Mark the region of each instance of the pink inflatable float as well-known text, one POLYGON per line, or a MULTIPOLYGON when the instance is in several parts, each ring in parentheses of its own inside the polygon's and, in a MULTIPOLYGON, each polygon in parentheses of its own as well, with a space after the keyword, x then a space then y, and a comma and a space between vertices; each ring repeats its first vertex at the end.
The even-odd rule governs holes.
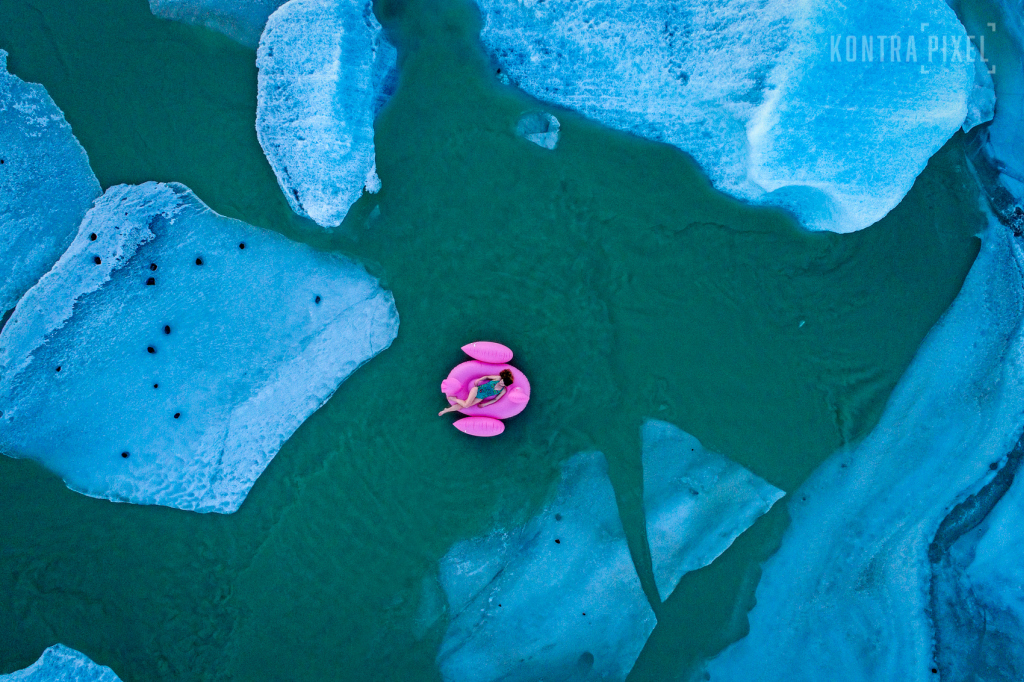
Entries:
POLYGON ((467 416, 454 422, 454 426, 461 431, 470 435, 484 437, 497 436, 505 430, 502 420, 519 414, 525 409, 530 397, 530 383, 521 371, 507 363, 512 359, 512 351, 503 345, 492 342, 478 342, 465 345, 462 350, 475 359, 460 364, 453 368, 441 385, 441 389, 453 406, 456 398, 465 400, 474 380, 484 376, 495 375, 506 369, 512 372, 513 382, 499 400, 485 407, 471 406, 457 411, 467 416))

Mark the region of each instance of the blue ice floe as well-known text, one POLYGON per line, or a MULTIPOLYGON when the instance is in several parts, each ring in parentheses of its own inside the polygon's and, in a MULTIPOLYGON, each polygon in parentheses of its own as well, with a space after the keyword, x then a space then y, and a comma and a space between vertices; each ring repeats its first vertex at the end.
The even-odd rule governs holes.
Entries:
POLYGON ((934 152, 965 122, 976 76, 967 34, 950 8, 941 0, 853 3, 746 0, 621 0, 476 0, 483 14, 481 40, 503 77, 540 100, 572 109, 607 126, 678 147, 694 157, 718 189, 747 200, 789 208, 809 229, 851 232, 875 223, 899 203, 934 152))
POLYGON ((257 133, 262 148, 293 210, 327 228, 340 225, 352 204, 366 191, 373 193, 381 187, 376 172, 373 121, 395 87, 396 49, 386 40, 368 0, 290 0, 269 18, 257 53, 258 79, 257 133))
POLYGON ((0 682, 120 682, 120 678, 108 667, 98 665, 83 654, 60 643, 47 648, 37 661, 27 668, 5 675, 0 675, 0 682))
POLYGON ((552 150, 556 148, 560 132, 560 123, 556 117, 548 112, 536 111, 522 113, 515 128, 517 135, 545 149, 552 150))
POLYGON ((956 300, 929 334, 892 394, 878 425, 860 445, 835 453, 789 498, 792 522, 777 553, 766 563, 750 619, 750 633, 708 664, 710 680, 898 680, 910 682, 936 679, 935 630, 930 614, 932 570, 929 548, 941 523, 956 505, 973 496, 991 480, 1024 429, 1024 249, 1010 231, 992 219, 982 239, 982 248, 956 300))
POLYGON ((736 538, 786 494, 744 468, 721 455, 708 450, 693 436, 666 422, 648 419, 643 427, 644 512, 655 580, 662 602, 668 598, 684 574, 710 564, 730 546, 736 538))
POLYGON ((25 82, 7 72, 7 53, 0 49, 0 255, 0 318, 51 267, 71 241, 82 218, 92 202, 101 192, 100 186, 90 167, 86 153, 74 136, 62 113, 41 85, 25 82))
POLYGON ((255 49, 268 17, 286 0, 149 0, 149 7, 154 15, 163 18, 201 26, 217 31, 246 46, 255 49))
POLYGON ((451 619, 437 658, 445 682, 568 680, 625 680, 656 623, 631 559, 603 455, 595 452, 577 454, 563 465, 562 480, 555 500, 523 527, 456 544, 440 562, 441 583, 448 598, 451 619))
POLYGON ((392 343, 399 324, 392 296, 357 264, 212 212, 183 185, 150 183, 110 188, 88 212, 74 241, 58 262, 22 299, 0 335, 0 452, 33 459, 64 478, 70 488, 94 497, 208 512, 236 511, 255 481, 293 431, 328 399, 353 371, 392 343))

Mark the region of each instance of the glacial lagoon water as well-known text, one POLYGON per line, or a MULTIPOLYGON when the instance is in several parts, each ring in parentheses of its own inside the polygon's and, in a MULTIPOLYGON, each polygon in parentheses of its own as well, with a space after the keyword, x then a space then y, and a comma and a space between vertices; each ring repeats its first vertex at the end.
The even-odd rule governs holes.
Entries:
POLYGON ((866 435, 922 339, 956 294, 976 254, 982 221, 959 135, 938 152, 904 201, 877 225, 850 235, 804 232, 780 211, 747 207, 712 190, 693 162, 676 150, 599 127, 570 112, 544 107, 495 80, 477 42, 477 12, 460 0, 393 0, 377 5, 377 15, 399 49, 400 84, 376 125, 377 166, 383 189, 355 203, 341 228, 331 234, 292 213, 255 139, 256 54, 217 33, 152 17, 145 0, 0 0, 0 38, 12 74, 44 85, 70 123, 103 187, 151 180, 183 182, 217 212, 362 261, 394 295, 402 324, 393 346, 355 373, 288 441, 234 515, 205 514, 105 502, 71 492, 59 479, 31 462, 0 457, 0 674, 26 667, 59 641, 130 680, 435 680, 445 617, 426 630, 417 626, 425 580, 454 543, 528 521, 556 488, 561 463, 584 449, 604 452, 631 552, 658 622, 629 679, 672 681, 743 633, 761 562, 773 552, 788 521, 784 497, 712 565, 684 576, 671 598, 660 604, 644 540, 640 426, 649 417, 672 423, 784 491, 792 491, 833 451, 866 435), (460 358, 459 345, 482 337, 509 344, 535 387, 530 407, 497 440, 468 439, 435 415, 444 404, 436 385, 460 358), (522 113, 550 109, 561 123, 558 147, 546 150, 515 135, 522 113))

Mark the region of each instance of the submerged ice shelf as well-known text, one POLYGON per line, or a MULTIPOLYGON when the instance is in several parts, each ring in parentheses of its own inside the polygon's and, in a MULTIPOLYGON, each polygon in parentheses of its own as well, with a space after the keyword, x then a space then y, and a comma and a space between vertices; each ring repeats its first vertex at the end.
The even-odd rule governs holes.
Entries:
POLYGON ((98 665, 79 652, 60 644, 57 644, 46 649, 37 661, 28 668, 5 675, 0 675, 0 682, 120 682, 120 678, 108 667, 98 665))
POLYGON ((377 192, 381 184, 376 174, 373 121, 394 89, 397 50, 386 40, 373 12, 372 3, 366 0, 291 0, 272 15, 261 38, 257 58, 259 71, 258 86, 257 131, 260 144, 293 210, 327 228, 340 225, 352 204, 366 191, 377 192))
POLYGON ((555 500, 523 527, 456 544, 441 561, 441 582, 449 602, 450 622, 438 655, 438 664, 445 682, 534 681, 539 679, 624 681, 656 623, 632 562, 603 455, 594 452, 578 454, 563 465, 562 480, 555 500))
POLYGON ((236 511, 255 481, 293 431, 329 398, 354 370, 391 344, 399 324, 392 297, 359 265, 212 212, 183 185, 150 183, 110 188, 87 214, 75 239, 56 265, 22 298, 0 336, 0 452, 34 459, 64 478, 69 487, 94 497, 202 511, 236 511))
POLYGON ((878 221, 902 199, 931 156, 964 123, 974 86, 975 66, 965 60, 966 32, 944 0, 856 3, 726 0, 672 2, 580 0, 476 0, 483 14, 482 42, 502 75, 537 99, 569 108, 608 126, 678 147, 695 157, 718 189, 744 199, 788 208, 809 228, 848 233, 878 221), (960 58, 941 61, 928 48, 932 37, 958 41, 960 58))
POLYGON ((644 512, 655 580, 662 602, 668 598, 684 574, 710 564, 730 546, 736 538, 786 494, 739 465, 705 448, 691 435, 666 422, 649 419, 643 427, 644 512))
POLYGON ((7 72, 7 53, 0 49, 0 255, 0 317, 14 306, 17 301, 52 265, 70 243, 85 213, 94 199, 101 194, 100 186, 90 167, 86 153, 74 136, 62 113, 41 85, 25 82, 7 72))
POLYGON ((766 563, 750 619, 750 633, 708 664, 710 680, 935 680, 934 629, 929 613, 932 568, 928 549, 941 523, 958 503, 978 492, 1014 448, 1024 425, 1024 249, 1008 229, 992 219, 982 239, 982 248, 955 302, 928 336, 893 393, 878 425, 859 446, 835 453, 790 499, 792 522, 776 555, 766 563))
POLYGON ((155 16, 191 24, 200 25, 219 32, 248 47, 255 48, 268 18, 285 0, 149 0, 150 9, 155 16))

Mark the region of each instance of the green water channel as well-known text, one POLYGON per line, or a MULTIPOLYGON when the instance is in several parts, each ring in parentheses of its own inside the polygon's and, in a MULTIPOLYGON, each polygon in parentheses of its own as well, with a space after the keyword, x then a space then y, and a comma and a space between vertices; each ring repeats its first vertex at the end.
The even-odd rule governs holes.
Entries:
POLYGON ((210 31, 153 19, 144 0, 0 0, 0 40, 14 75, 43 84, 65 113, 104 186, 148 180, 183 181, 216 211, 361 260, 394 292, 402 327, 393 346, 357 372, 285 445, 236 514, 224 516, 111 503, 78 495, 34 463, 0 457, 0 673, 25 667, 52 643, 62 642, 113 668, 126 680, 432 680, 445 618, 425 631, 417 623, 421 585, 453 542, 530 517, 553 488, 560 462, 583 448, 605 452, 634 559, 659 622, 630 680, 672 680, 743 633, 761 563, 774 550, 787 522, 785 503, 778 504, 713 565, 688 575, 665 605, 658 602, 644 540, 639 429, 646 416, 667 420, 790 492, 834 449, 867 433, 926 332, 955 296, 978 250, 980 217, 959 134, 935 156, 906 199, 884 221, 855 235, 809 234, 778 211, 750 208, 715 192, 689 158, 673 149, 607 130, 563 110, 561 144, 551 153, 514 136, 518 115, 539 105, 496 81, 477 44, 478 15, 464 0, 387 0, 376 11, 400 50, 401 83, 376 129, 381 194, 362 198, 332 235, 291 214, 255 139, 255 54, 210 31), (461 357, 459 345, 480 338, 508 343, 534 386, 531 406, 498 439, 469 439, 435 415, 444 404, 437 384, 461 357))

